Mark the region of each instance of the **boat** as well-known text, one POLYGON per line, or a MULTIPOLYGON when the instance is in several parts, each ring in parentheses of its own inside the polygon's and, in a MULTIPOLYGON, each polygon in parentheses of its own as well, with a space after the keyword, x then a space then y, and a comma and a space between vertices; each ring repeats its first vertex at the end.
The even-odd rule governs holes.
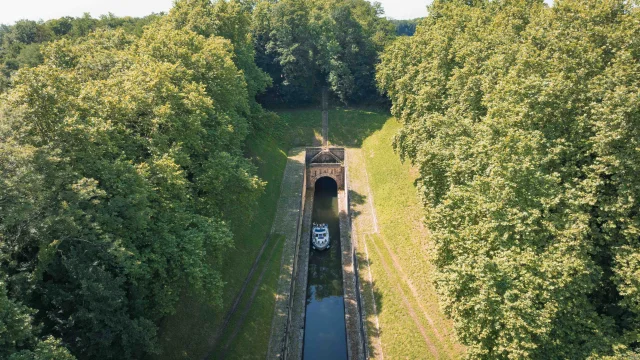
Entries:
POLYGON ((324 250, 330 248, 330 241, 328 228, 328 224, 318 224, 314 223, 312 229, 311 240, 312 246, 314 250, 324 250))

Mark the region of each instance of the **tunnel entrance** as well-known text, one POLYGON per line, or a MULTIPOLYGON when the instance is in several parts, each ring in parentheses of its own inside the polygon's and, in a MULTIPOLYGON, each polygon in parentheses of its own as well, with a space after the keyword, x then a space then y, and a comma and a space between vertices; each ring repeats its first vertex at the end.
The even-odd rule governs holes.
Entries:
POLYGON ((306 167, 306 183, 308 188, 313 188, 318 180, 323 177, 329 177, 336 181, 339 190, 343 190, 345 185, 345 173, 344 169, 345 153, 344 148, 307 148, 305 157, 306 167))
MULTIPOLYGON (((345 313, 339 220, 338 191, 339 185, 333 177, 325 176, 317 179, 314 184, 314 196, 312 218, 313 223, 326 223, 329 229, 330 243, 330 248, 323 251, 310 250, 309 256, 304 336, 303 359, 307 360, 322 359, 347 359, 347 346, 345 320, 345 313)), ((310 242, 310 234, 305 238, 310 242)))

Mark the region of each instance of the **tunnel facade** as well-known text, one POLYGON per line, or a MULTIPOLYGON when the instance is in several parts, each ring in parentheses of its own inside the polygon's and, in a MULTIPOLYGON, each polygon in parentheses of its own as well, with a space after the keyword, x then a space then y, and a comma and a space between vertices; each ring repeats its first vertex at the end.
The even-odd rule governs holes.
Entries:
POLYGON ((329 177, 335 180, 339 190, 343 190, 345 183, 344 168, 345 152, 344 148, 307 148, 305 157, 306 167, 306 180, 307 188, 314 188, 317 180, 323 177, 329 177))

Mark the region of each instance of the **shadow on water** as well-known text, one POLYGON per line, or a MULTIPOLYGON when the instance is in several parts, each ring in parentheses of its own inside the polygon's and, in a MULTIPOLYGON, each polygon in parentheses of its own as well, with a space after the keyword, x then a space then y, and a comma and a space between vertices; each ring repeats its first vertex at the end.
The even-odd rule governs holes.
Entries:
POLYGON ((325 177, 318 180, 315 187, 312 221, 316 223, 328 223, 331 248, 323 251, 310 250, 308 273, 305 328, 303 358, 307 360, 316 359, 347 359, 347 352, 341 256, 339 221, 338 215, 337 184, 333 179, 325 177))

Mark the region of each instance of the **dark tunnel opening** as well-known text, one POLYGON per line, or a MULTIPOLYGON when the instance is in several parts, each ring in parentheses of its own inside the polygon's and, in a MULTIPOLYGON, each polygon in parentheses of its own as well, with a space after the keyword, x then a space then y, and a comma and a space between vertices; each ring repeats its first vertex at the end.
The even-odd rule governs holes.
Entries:
POLYGON ((314 196, 318 196, 318 192, 326 193, 331 196, 337 197, 337 189, 338 189, 336 181, 332 177, 325 177, 318 178, 315 184, 315 189, 314 196))

